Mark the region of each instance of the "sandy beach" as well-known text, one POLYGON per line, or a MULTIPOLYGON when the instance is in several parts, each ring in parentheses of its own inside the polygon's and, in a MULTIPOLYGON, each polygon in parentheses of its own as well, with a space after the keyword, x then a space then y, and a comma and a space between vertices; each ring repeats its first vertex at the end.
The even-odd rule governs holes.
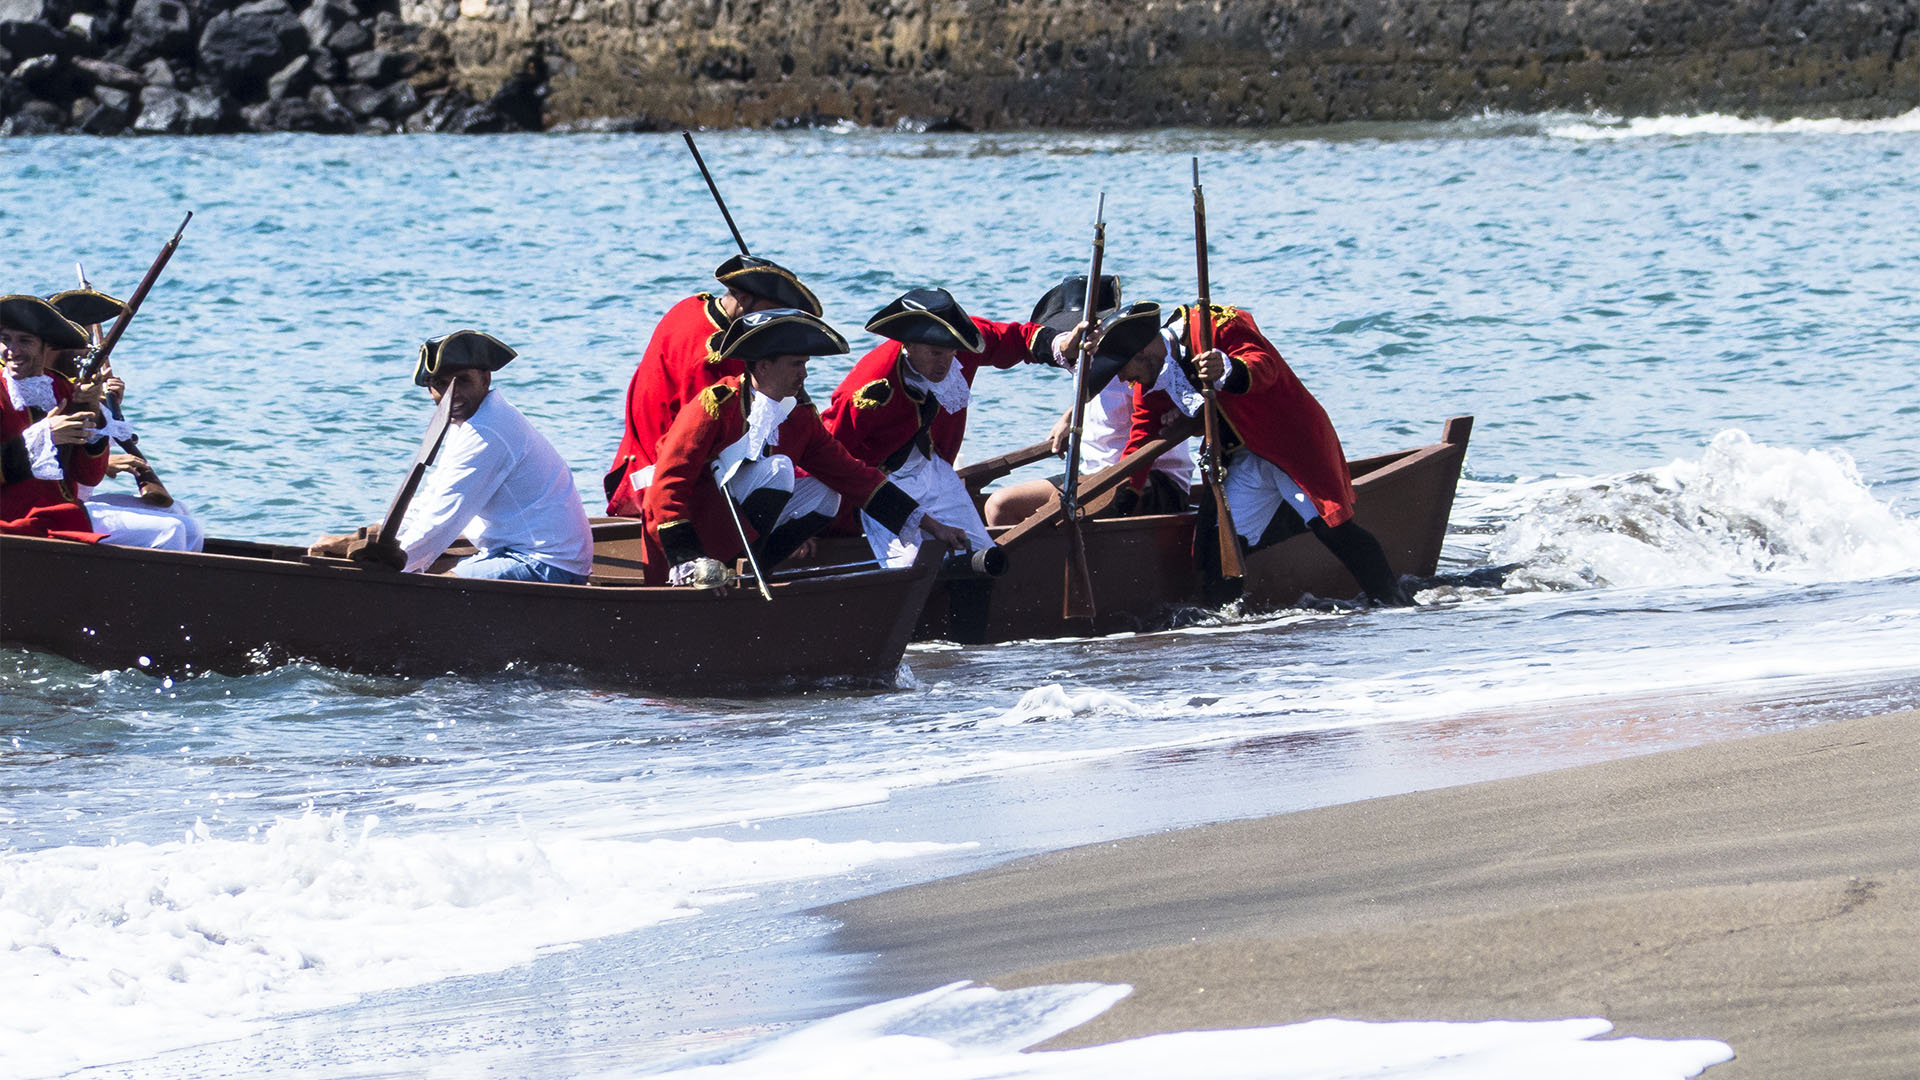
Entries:
POLYGON ((827 908, 845 924, 840 947, 877 954, 875 990, 897 995, 968 977, 1004 987, 1086 980, 1133 985, 1134 993, 1105 1015, 1048 1045, 1077 1047, 1168 1031, 1274 1025, 1328 1016, 1379 1020, 1607 1017, 1620 1035, 1722 1039, 1737 1053, 1710 1078, 1920 1076, 1920 711, 1845 721, 1585 767, 1136 838, 1022 860, 990 870, 827 908))

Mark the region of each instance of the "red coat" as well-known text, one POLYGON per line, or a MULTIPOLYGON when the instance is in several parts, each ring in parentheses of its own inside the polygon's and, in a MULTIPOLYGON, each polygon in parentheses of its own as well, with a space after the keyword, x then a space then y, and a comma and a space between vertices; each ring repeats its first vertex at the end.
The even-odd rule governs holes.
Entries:
MULTIPOLYGON (((836 389, 822 418, 828 430, 865 463, 887 469, 896 468, 924 429, 932 451, 951 463, 956 459, 964 434, 968 410, 943 413, 930 395, 924 398, 906 385, 902 343, 889 341, 865 355, 836 389)), ((1055 332, 1036 323, 999 323, 973 318, 986 343, 983 352, 959 352, 955 360, 969 386, 980 367, 1008 369, 1022 363, 1053 364, 1052 343, 1055 332)))
MULTIPOLYGON (((648 584, 663 584, 670 568, 660 532, 692 528, 706 555, 726 562, 742 554, 741 541, 710 466, 722 451, 745 435, 751 394, 743 392, 741 376, 724 377, 698 395, 697 405, 681 410, 660 444, 653 482, 646 490, 642 512, 647 524, 643 556, 648 584)), ((779 428, 771 452, 789 457, 797 467, 842 495, 845 504, 864 508, 888 481, 881 471, 856 459, 823 428, 817 408, 804 397, 779 428)), ((750 526, 745 526, 751 539, 757 539, 750 526)))
MULTIPOLYGON (((76 486, 96 486, 104 480, 108 456, 108 442, 104 437, 87 446, 63 446, 58 450, 65 475, 60 481, 34 478, 24 438, 25 430, 40 419, 39 410, 16 410, 4 388, 0 388, 0 534, 45 536, 56 533, 81 534, 70 538, 99 538, 77 496, 76 486)), ((62 404, 71 396, 73 384, 62 375, 51 375, 55 401, 62 404)))
POLYGON ((721 360, 716 355, 719 336, 732 320, 721 311, 717 297, 702 292, 676 303, 656 326, 627 390, 623 438, 602 484, 608 496, 608 514, 620 516, 640 516, 642 496, 627 479, 655 463, 659 444, 682 407, 724 376, 743 375, 744 363, 736 359, 721 360))
MULTIPOLYGON (((1218 387, 1217 399, 1227 430, 1221 434, 1226 447, 1244 444, 1251 452, 1279 466, 1308 494, 1329 526, 1337 526, 1353 518, 1355 499, 1343 449, 1328 415, 1260 331, 1250 314, 1240 309, 1214 307, 1214 346, 1228 356, 1231 368, 1218 387)), ((1157 436, 1163 416, 1176 406, 1166 393, 1137 390, 1128 453, 1157 436)), ((1191 306, 1182 310, 1188 329, 1188 348, 1167 361, 1179 363, 1197 388, 1190 357, 1198 352, 1191 306)))

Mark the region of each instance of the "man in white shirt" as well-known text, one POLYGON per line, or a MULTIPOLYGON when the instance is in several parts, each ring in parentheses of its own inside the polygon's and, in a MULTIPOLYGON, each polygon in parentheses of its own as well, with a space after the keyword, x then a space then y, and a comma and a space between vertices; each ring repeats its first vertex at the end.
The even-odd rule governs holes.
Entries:
MULTIPOLYGON (((461 577, 570 584, 584 584, 592 568, 592 530, 568 466, 551 444, 500 394, 491 390, 491 375, 516 356, 515 351, 483 332, 463 330, 424 343, 415 372, 415 384, 426 387, 436 404, 451 394, 450 425, 446 438, 407 511, 395 539, 404 553, 407 572, 425 571, 463 532, 479 551, 454 566, 451 572, 461 577)), ((315 555, 342 555, 353 536, 329 536, 311 548, 315 555)))

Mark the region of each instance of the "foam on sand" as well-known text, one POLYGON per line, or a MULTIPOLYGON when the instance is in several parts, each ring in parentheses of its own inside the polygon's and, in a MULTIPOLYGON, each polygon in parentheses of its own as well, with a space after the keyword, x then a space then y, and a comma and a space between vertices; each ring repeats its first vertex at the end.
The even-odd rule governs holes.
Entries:
POLYGON ((1532 1022, 1367 1022, 1327 1019, 1278 1027, 1173 1033, 1075 1050, 1020 1053, 1103 1013, 1131 991, 1125 986, 1078 983, 1004 991, 958 982, 916 996, 856 1010, 731 1054, 724 1060, 666 1073, 681 1080, 749 1080, 760 1077, 788 1080, 916 1077, 920 1080, 1029 1077, 1128 1080, 1177 1076, 1200 1080, 1335 1080, 1352 1077, 1529 1080, 1548 1075, 1565 1080, 1666 1080, 1691 1076, 1734 1055, 1726 1044, 1709 1040, 1596 1039, 1612 1030, 1604 1018, 1532 1022))
POLYGON ((220 840, 201 827, 178 843, 62 848, 0 856, 0 985, 10 988, 0 1019, 0 1058, 9 1077, 40 1076, 238 1035, 256 1017, 338 1005, 364 994, 526 964, 546 948, 632 930, 682 915, 764 884, 836 875, 873 862, 948 850, 946 844, 796 841, 738 842, 716 839, 626 841, 477 833, 385 837, 371 817, 354 826, 341 815, 308 814, 273 825, 256 839, 220 840))

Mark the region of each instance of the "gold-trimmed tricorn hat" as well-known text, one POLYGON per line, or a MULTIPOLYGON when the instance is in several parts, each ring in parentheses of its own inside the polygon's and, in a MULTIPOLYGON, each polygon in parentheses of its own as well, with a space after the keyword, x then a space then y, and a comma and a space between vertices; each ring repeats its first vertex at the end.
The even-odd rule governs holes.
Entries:
POLYGON ((1129 305, 1110 316, 1103 324, 1099 345, 1088 362, 1086 384, 1089 394, 1105 387, 1128 361, 1160 334, 1160 307, 1157 303, 1142 301, 1129 305))
POLYGON ((64 317, 82 328, 114 322, 119 319, 126 309, 123 302, 103 292, 89 288, 80 288, 55 293, 47 299, 64 317))
POLYGON ((717 350, 719 357, 750 361, 788 355, 835 355, 850 352, 845 338, 815 315, 798 309, 787 308, 765 310, 746 314, 734 320, 724 331, 717 350))
MULTIPOLYGON (((1082 320, 1087 288, 1087 275, 1080 274, 1068 277, 1044 294, 1035 306, 1030 321, 1060 332, 1068 332, 1082 320)), ((1094 322, 1102 319, 1114 312, 1120 305, 1122 293, 1120 279, 1116 276, 1102 274, 1100 290, 1095 300, 1094 322)))
POLYGON ((715 270, 714 276, 723 285, 773 301, 783 308, 797 309, 818 318, 824 310, 815 295, 790 271, 767 259, 742 254, 729 258, 715 270))
POLYGON ((884 307, 867 322, 865 329, 902 343, 918 343, 977 353, 985 350, 985 337, 950 293, 943 288, 922 288, 910 290, 884 307))
POLYGON ((61 313, 51 302, 38 296, 16 294, 0 297, 0 327, 34 335, 54 349, 84 349, 90 342, 87 333, 61 313))
POLYGON ((492 336, 476 330, 463 329, 425 342, 421 346, 414 374, 414 383, 419 386, 428 386, 434 376, 466 369, 497 371, 517 356, 516 351, 492 336))

